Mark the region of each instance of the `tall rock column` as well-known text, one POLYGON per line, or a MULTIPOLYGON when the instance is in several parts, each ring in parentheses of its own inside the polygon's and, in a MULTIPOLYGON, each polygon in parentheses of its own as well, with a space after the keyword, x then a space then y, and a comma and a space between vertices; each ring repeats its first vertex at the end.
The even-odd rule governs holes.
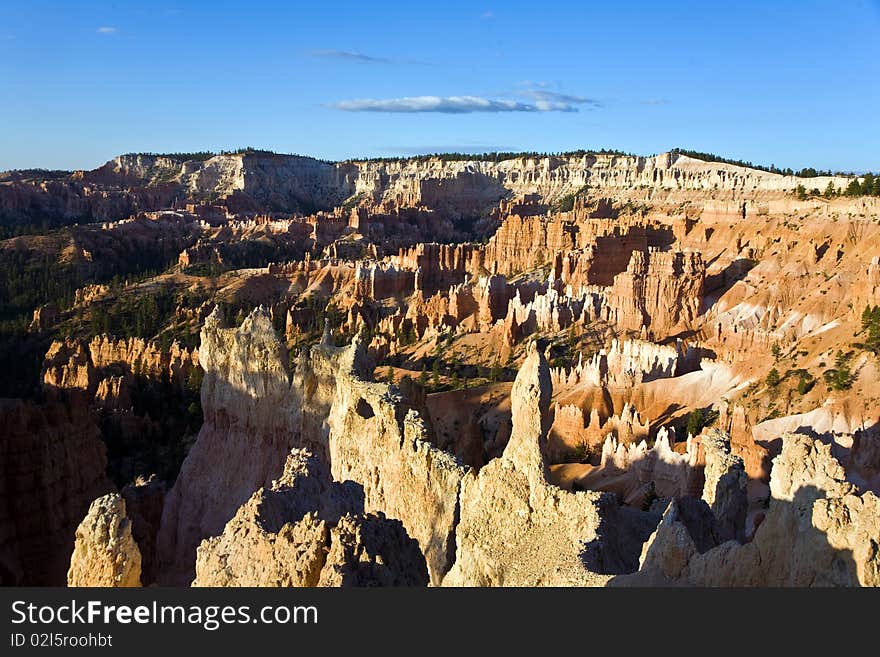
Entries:
POLYGON ((68 585, 74 587, 140 587, 141 554, 132 534, 131 523, 126 514, 125 501, 119 493, 112 493, 99 498, 92 503, 86 516, 77 528, 74 548, 67 577, 68 585))

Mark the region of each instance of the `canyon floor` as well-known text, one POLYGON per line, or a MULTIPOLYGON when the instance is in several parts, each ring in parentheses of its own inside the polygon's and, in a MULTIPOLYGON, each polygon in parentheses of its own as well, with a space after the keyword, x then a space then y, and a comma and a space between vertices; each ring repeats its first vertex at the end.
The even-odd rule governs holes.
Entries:
POLYGON ((797 177, 669 152, 651 157, 583 152, 555 156, 433 157, 337 162, 248 151, 207 157, 124 155, 93 171, 0 173, 0 585, 13 586, 879 586, 880 570, 880 197, 844 176, 797 177))

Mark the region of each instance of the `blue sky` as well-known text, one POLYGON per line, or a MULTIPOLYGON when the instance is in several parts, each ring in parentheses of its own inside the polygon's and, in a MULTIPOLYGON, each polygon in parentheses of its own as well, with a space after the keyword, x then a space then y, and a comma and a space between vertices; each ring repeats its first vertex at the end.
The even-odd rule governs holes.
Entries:
POLYGON ((362 2, 121 2, 0 0, 0 168, 92 168, 121 152, 217 150, 247 145, 332 159, 440 151, 618 149, 647 155, 678 146, 779 166, 880 171, 880 0, 695 2, 362 2))

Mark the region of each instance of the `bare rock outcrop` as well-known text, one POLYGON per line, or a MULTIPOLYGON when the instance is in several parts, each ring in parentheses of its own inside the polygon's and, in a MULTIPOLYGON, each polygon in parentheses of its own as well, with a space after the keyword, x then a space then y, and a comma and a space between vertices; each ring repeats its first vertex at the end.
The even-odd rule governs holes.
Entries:
POLYGON ((396 388, 368 381, 372 367, 365 362, 364 344, 358 337, 349 348, 335 348, 328 337, 298 358, 293 374, 288 372, 284 350, 266 313, 257 308, 238 328, 222 329, 217 313, 206 319, 199 359, 206 372, 201 391, 205 422, 166 501, 158 541, 161 581, 181 583, 192 579, 197 547, 203 539, 219 535, 257 489, 270 490, 292 448, 304 445, 329 464, 336 481, 358 481, 364 492, 360 512, 381 513, 401 522, 407 534, 418 541, 435 584, 449 568, 460 483, 467 470, 428 440, 426 424, 406 404, 396 388))
POLYGON ((626 504, 640 509, 654 496, 662 498, 697 497, 702 493, 704 482, 704 459, 702 446, 698 441, 690 439, 686 442, 684 452, 679 454, 671 446, 669 432, 664 428, 660 428, 653 445, 649 448, 644 440, 637 443, 622 443, 612 436, 608 436, 603 444, 599 464, 579 463, 565 463, 551 466, 550 476, 552 481, 566 488, 576 488, 613 493, 626 504))
POLYGON ((701 309, 705 276, 705 266, 699 252, 663 252, 651 248, 647 253, 635 250, 626 271, 615 276, 613 285, 609 292, 605 316, 622 329, 639 330, 645 327, 655 336, 665 336, 693 325, 701 309))
POLYGON ((223 329, 218 310, 208 317, 203 328, 199 360, 205 371, 201 392, 204 423, 194 444, 183 463, 177 479, 167 496, 157 542, 161 579, 180 584, 191 582, 196 548, 202 539, 219 534, 238 509, 258 488, 270 486, 273 479, 280 475, 290 449, 298 445, 300 409, 298 394, 292 394, 286 356, 265 310, 258 308, 237 328, 223 329))
POLYGON ((510 440, 502 456, 483 467, 477 475, 465 478, 460 497, 460 521, 455 533, 456 562, 442 583, 447 586, 478 586, 595 585, 604 579, 587 568, 584 555, 587 544, 595 540, 601 519, 598 502, 603 495, 591 492, 569 492, 548 483, 545 476, 544 454, 551 389, 549 366, 543 354, 533 342, 512 389, 513 428, 510 440))
POLYGON ((78 396, 88 400, 88 394, 93 392, 95 373, 88 350, 81 342, 70 339, 52 342, 45 357, 42 373, 42 384, 51 397, 57 397, 62 390, 69 394, 73 391, 78 391, 78 396))
POLYGON ((267 489, 260 489, 237 511, 220 536, 204 540, 198 548, 194 586, 407 586, 425 585, 428 580, 427 568, 417 542, 408 537, 401 523, 380 515, 364 514, 362 492, 356 484, 331 482, 326 466, 305 450, 294 449, 289 456, 282 476, 267 489))
POLYGON ((745 525, 748 503, 746 491, 747 479, 742 458, 731 454, 730 437, 717 429, 711 429, 700 437, 705 457, 703 499, 712 510, 718 525, 716 534, 720 542, 732 539, 743 541, 745 537, 745 525))
POLYGON ((127 517, 125 501, 119 493, 112 493, 97 499, 90 505, 88 513, 77 528, 74 548, 67 577, 68 586, 89 587, 137 587, 141 585, 141 555, 137 544, 132 536, 131 523, 127 517))
POLYGON ((119 339, 100 334, 87 343, 67 338, 53 341, 45 356, 42 371, 43 387, 51 397, 76 398, 90 402, 94 399, 101 407, 125 409, 130 407, 129 389, 133 376, 142 376, 156 380, 166 377, 178 390, 184 388, 193 369, 198 366, 198 352, 181 346, 176 341, 166 350, 157 343, 139 338, 119 339))
POLYGON ((788 434, 783 437, 782 451, 773 461, 770 483, 772 496, 766 517, 756 530, 753 540, 745 544, 729 540, 709 549, 699 545, 675 505, 671 505, 657 530, 645 544, 639 573, 615 578, 614 585, 772 586, 879 586, 880 581, 880 500, 872 491, 859 494, 854 486, 846 481, 843 468, 832 456, 829 446, 800 434, 788 434))
POLYGON ((427 567, 417 542, 408 536, 401 522, 387 519, 383 516, 371 514, 363 516, 348 513, 331 529, 330 547, 318 586, 342 587, 347 586, 425 586, 429 580, 427 567))
POLYGON ((329 450, 332 475, 338 481, 352 480, 363 486, 366 511, 383 513, 402 522, 408 534, 417 540, 425 556, 432 583, 438 584, 455 558, 454 532, 458 514, 458 497, 460 488, 468 470, 449 454, 435 447, 429 439, 427 425, 415 410, 410 409, 396 387, 366 381, 357 373, 372 370, 362 362, 366 356, 360 336, 340 355, 334 401, 329 417, 329 450))

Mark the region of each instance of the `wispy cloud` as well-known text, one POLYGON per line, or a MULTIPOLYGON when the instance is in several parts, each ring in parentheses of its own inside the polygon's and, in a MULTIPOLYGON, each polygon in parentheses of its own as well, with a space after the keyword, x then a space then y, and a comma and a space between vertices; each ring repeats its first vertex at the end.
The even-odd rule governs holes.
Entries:
POLYGON ((542 104, 552 109, 556 106, 568 107, 573 106, 586 106, 594 108, 598 108, 603 105, 597 100, 581 96, 552 91, 543 88, 541 89, 528 89, 518 92, 518 95, 534 99, 538 105, 542 104))
POLYGON ((355 112, 424 113, 443 113, 452 114, 475 113, 532 112, 579 112, 579 106, 596 103, 588 99, 576 96, 548 93, 542 97, 538 97, 539 92, 535 92, 530 102, 501 98, 494 99, 477 96, 420 96, 383 99, 366 99, 346 100, 330 104, 331 108, 344 111, 355 112))
POLYGON ((313 57, 344 60, 356 62, 380 64, 389 64, 394 63, 394 60, 388 58, 369 55, 353 51, 341 50, 318 50, 309 52, 309 55, 313 57))
POLYGON ((97 29, 97 33, 106 35, 115 34, 119 31, 115 26, 102 26, 97 29))
POLYGON ((651 105, 661 105, 668 104, 669 100, 662 98, 652 98, 646 99, 641 101, 642 104, 651 105))

